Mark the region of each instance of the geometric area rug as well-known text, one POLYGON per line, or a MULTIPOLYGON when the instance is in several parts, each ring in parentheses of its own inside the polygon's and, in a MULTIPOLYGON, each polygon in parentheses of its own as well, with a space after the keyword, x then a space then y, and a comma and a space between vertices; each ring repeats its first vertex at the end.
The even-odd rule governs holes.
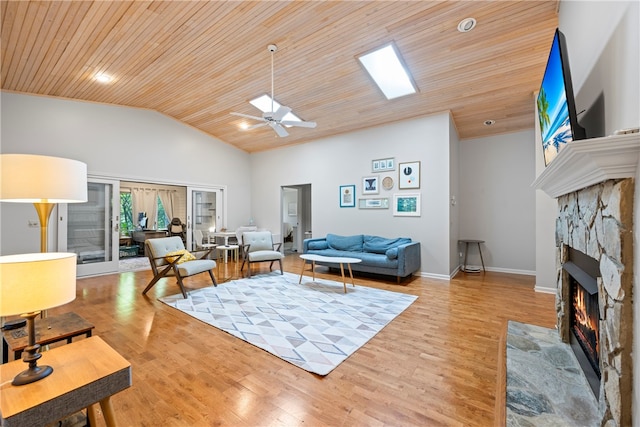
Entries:
POLYGON ((164 303, 264 350, 307 371, 325 376, 367 342, 418 298, 415 296, 357 285, 353 287, 349 285, 345 295, 342 283, 318 278, 313 282, 307 275, 303 277, 302 284, 298 284, 299 275, 274 271, 269 273, 236 280, 189 292, 185 300, 181 294, 159 298, 164 303))

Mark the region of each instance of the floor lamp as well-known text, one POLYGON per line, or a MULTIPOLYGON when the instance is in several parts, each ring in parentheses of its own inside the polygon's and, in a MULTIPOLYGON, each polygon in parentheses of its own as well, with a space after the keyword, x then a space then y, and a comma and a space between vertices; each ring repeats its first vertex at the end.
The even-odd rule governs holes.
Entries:
POLYGON ((27 203, 33 203, 39 218, 40 226, 40 252, 47 252, 47 235, 49 219, 54 206, 58 203, 78 203, 87 201, 87 165, 79 161, 62 158, 37 155, 19 154, 0 154, 0 201, 4 202, 27 203))
MULTIPOLYGON (((52 210, 57 203, 78 203, 87 201, 87 168, 86 164, 76 160, 47 156, 24 154, 0 154, 0 202, 33 203, 40 221, 40 252, 47 252, 48 232, 48 225, 52 210)), ((16 328, 22 322, 14 322, 16 328)), ((43 317, 46 317, 46 311, 42 311, 43 317)))

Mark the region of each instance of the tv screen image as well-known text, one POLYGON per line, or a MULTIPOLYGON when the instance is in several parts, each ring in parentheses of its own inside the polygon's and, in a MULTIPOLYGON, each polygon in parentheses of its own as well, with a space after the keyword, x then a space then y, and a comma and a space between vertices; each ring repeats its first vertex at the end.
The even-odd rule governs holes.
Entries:
POLYGON ((538 116, 542 140, 545 165, 550 163, 566 144, 574 140, 584 139, 584 129, 578 125, 572 87, 564 38, 561 32, 556 30, 543 79, 537 99, 538 116))

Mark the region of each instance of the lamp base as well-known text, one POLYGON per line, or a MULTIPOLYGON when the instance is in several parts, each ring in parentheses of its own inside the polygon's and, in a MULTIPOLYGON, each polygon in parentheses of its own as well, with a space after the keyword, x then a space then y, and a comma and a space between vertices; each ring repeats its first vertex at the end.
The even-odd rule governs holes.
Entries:
POLYGON ((12 385, 17 386, 24 385, 38 381, 48 376, 53 372, 53 368, 49 366, 44 365, 42 366, 36 366, 28 369, 18 374, 12 381, 12 385))

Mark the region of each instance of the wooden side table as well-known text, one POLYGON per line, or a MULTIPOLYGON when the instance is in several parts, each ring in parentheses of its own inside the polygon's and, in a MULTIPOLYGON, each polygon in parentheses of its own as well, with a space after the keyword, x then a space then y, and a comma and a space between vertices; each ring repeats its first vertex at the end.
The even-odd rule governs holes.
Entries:
MULTIPOLYGON (((467 265, 467 260, 468 248, 469 244, 477 244, 482 265, 482 271, 486 273, 486 271, 481 250, 481 244, 484 243, 484 240, 459 240, 459 243, 461 243, 465 244, 465 248, 463 266, 462 270, 463 272, 467 272, 466 263, 467 265)), ((468 271, 471 272, 479 272, 477 271, 468 271)))
POLYGON ((107 426, 112 427, 116 426, 115 414, 110 401, 111 396, 131 386, 131 364, 99 337, 91 337, 67 345, 58 347, 43 353, 39 363, 53 367, 53 373, 44 379, 23 386, 14 386, 10 383, 14 377, 28 366, 20 360, 0 365, 0 424, 5 427, 43 426, 58 420, 88 407, 90 425, 97 425, 95 404, 99 403, 107 426))
MULTIPOLYGON (((71 312, 59 315, 35 320, 36 343, 42 346, 65 340, 70 344, 73 338, 82 335, 87 337, 91 337, 94 325, 88 322, 83 318, 75 313, 71 312)), ((14 359, 19 359, 24 348, 28 346, 28 335, 25 327, 20 328, 3 332, 3 346, 2 363, 7 363, 9 358, 9 352, 14 351, 14 359)))

